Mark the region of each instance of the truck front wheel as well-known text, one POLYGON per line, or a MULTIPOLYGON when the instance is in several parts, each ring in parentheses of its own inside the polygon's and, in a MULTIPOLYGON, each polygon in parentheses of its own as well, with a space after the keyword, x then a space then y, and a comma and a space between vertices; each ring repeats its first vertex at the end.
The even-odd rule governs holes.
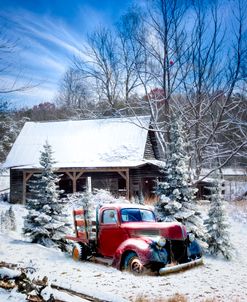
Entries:
POLYGON ((142 274, 144 270, 144 267, 142 263, 139 258, 135 252, 131 252, 127 254, 124 261, 124 269, 129 271, 134 274, 142 274))
POLYGON ((88 255, 86 246, 84 244, 80 243, 75 243, 72 252, 72 257, 75 261, 86 260, 88 255))

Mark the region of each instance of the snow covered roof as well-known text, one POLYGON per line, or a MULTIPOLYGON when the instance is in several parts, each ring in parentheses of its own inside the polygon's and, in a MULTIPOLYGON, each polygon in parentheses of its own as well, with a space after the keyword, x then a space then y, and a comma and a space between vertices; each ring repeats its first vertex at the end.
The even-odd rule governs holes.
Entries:
POLYGON ((4 173, 0 173, 0 193, 9 189, 10 187, 10 176, 8 171, 4 171, 4 173))
POLYGON ((146 116, 141 117, 115 118, 86 120, 46 122, 26 122, 14 144, 3 166, 6 168, 14 167, 25 168, 36 168, 40 167, 39 160, 41 151, 46 140, 51 145, 54 152, 54 158, 56 161, 55 167, 125 167, 136 166, 144 164, 144 154, 148 131, 150 117, 146 116))
MULTIPOLYGON (((222 172, 224 176, 234 176, 247 175, 247 169, 245 168, 241 168, 225 167, 227 168, 222 168, 222 172)), ((208 169, 202 169, 201 177, 202 176, 207 174, 211 171, 208 169)))

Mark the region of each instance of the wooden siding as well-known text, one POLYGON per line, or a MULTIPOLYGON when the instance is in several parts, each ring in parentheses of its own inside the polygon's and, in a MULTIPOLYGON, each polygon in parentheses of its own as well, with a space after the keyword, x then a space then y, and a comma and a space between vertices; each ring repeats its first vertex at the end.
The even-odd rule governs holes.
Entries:
MULTIPOLYGON (((76 168, 76 172, 73 168, 64 170, 57 173, 62 177, 63 183, 61 186, 67 193, 71 193, 74 191, 82 191, 87 177, 91 177, 92 188, 99 189, 107 189, 111 191, 114 196, 126 196, 130 197, 140 195, 145 191, 145 195, 152 194, 152 189, 151 187, 158 177, 162 176, 160 172, 160 168, 150 164, 144 166, 136 168, 131 168, 128 173, 128 168, 116 168, 112 168, 105 170, 101 169, 90 170, 92 171, 86 170, 82 173, 83 169, 76 168), (73 173, 79 176, 74 178, 75 186, 73 186, 73 173)), ((11 178, 11 202, 18 203, 24 202, 26 197, 30 197, 30 193, 23 189, 25 185, 23 174, 24 175, 28 186, 28 182, 31 178, 32 173, 36 173, 39 171, 11 170, 10 180, 11 178)))
POLYGON ((23 171, 19 170, 10 169, 10 189, 11 187, 10 194, 10 202, 13 203, 22 203, 23 199, 23 171))
POLYGON ((223 176, 224 180, 231 181, 247 182, 247 175, 225 175, 223 176))
POLYGON ((155 186, 155 182, 156 182, 158 178, 163 177, 163 175, 160 171, 160 168, 156 166, 147 164, 147 165, 133 169, 130 170, 130 195, 136 197, 134 196, 139 196, 139 198, 142 193, 146 199, 153 195, 153 193, 155 186))

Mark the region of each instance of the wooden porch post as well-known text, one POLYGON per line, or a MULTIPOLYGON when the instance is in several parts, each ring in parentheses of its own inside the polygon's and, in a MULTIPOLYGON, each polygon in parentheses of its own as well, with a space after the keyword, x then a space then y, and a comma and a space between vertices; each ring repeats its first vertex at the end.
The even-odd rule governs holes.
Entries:
POLYGON ((130 184, 129 173, 129 169, 127 169, 126 172, 126 196, 129 201, 130 199, 130 184))
POLYGON ((129 175, 129 169, 124 170, 126 171, 118 171, 119 174, 125 179, 126 183, 126 197, 129 201, 130 199, 130 190, 129 175))
POLYGON ((74 174, 71 174, 71 172, 67 172, 66 170, 66 173, 72 181, 72 189, 74 194, 76 191, 76 179, 77 181, 76 176, 76 172, 73 171, 72 173, 74 174))
POLYGON ((23 171, 23 198, 22 203, 25 204, 26 202, 26 186, 27 182, 31 177, 33 174, 33 173, 23 171))
POLYGON ((77 192, 76 191, 76 179, 77 181, 76 176, 76 172, 73 172, 72 183, 73 181, 73 193, 77 192))
POLYGON ((23 198, 22 203, 25 204, 26 202, 26 172, 23 172, 23 198))
POLYGON ((74 174, 71 174, 71 172, 69 172, 66 171, 65 173, 69 176, 72 181, 73 187, 73 193, 77 192, 77 188, 76 183, 77 181, 84 172, 85 171, 80 171, 77 175, 77 172, 75 171, 72 172, 74 174))

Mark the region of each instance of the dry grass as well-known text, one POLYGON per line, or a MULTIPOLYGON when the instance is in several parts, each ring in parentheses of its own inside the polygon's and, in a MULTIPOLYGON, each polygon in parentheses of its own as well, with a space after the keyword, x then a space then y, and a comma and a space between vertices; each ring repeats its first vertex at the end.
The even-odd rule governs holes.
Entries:
POLYGON ((229 204, 228 210, 230 215, 231 216, 236 220, 245 223, 247 223, 247 201, 246 199, 242 199, 242 200, 235 201, 230 203, 229 204))
POLYGON ((156 195, 155 197, 151 197, 147 198, 145 196, 144 203, 145 205, 149 205, 153 206, 158 200, 158 198, 156 195))
POLYGON ((187 297, 181 294, 178 294, 178 293, 173 296, 169 298, 165 299, 157 299, 151 300, 143 296, 140 296, 136 298, 135 302, 188 302, 188 301, 187 297))
POLYGON ((179 293, 175 294, 175 295, 171 297, 166 300, 168 302, 186 302, 188 301, 187 297, 181 294, 177 294, 179 293))
POLYGON ((247 212, 247 200, 243 199, 241 200, 240 200, 233 202, 233 204, 234 206, 242 211, 247 212))
MULTIPOLYGON (((134 302, 189 302, 189 300, 186 296, 182 294, 176 293, 176 294, 169 298, 163 299, 153 299, 147 298, 143 296, 138 296, 134 302)), ((209 298, 200 300, 197 301, 199 302, 217 302, 217 299, 215 298, 209 298)), ((237 302, 236 300, 235 302, 237 302)))

